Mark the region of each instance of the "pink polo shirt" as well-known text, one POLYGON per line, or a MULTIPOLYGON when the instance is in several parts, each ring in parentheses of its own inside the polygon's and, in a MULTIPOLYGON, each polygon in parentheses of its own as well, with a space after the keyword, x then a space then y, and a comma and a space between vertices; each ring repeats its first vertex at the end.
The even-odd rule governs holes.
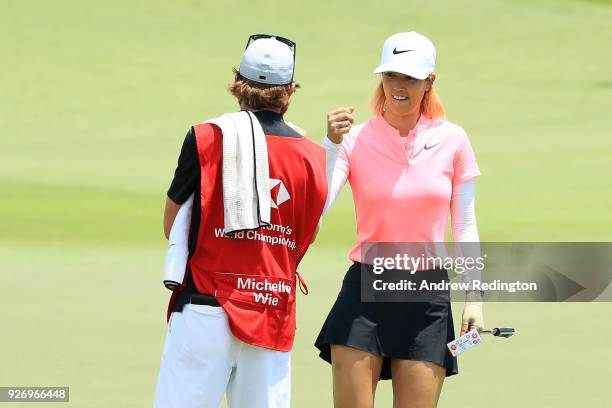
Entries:
POLYGON ((453 187, 480 174, 469 139, 462 128, 445 120, 431 120, 422 115, 415 127, 407 137, 400 137, 399 132, 379 116, 353 127, 343 140, 334 165, 334 177, 349 181, 352 189, 356 212, 357 230, 357 242, 349 256, 351 260, 362 262, 361 249, 363 243, 386 242, 445 242, 449 210, 453 187))

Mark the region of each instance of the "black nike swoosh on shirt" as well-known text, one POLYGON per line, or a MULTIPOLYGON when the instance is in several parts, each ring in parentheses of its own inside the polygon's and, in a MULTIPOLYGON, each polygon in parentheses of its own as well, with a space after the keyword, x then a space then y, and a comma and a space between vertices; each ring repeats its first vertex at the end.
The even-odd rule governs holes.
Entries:
POLYGON ((441 143, 439 142, 430 146, 425 145, 424 148, 426 150, 428 150, 438 145, 439 144, 441 143))
POLYGON ((399 54, 407 52, 413 51, 415 50, 404 50, 398 51, 396 47, 395 49, 394 47, 393 54, 399 54))

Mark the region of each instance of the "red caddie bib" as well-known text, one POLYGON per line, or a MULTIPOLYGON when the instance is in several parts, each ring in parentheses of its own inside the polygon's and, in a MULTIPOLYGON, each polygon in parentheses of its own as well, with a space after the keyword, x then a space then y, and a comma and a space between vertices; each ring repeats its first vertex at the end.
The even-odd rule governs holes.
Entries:
POLYGON ((268 152, 271 202, 271 226, 259 229, 239 232, 232 237, 225 236, 222 184, 222 132, 217 126, 210 124, 194 125, 195 136, 201 169, 201 219, 196 249, 189 262, 196 288, 199 292, 214 295, 228 315, 230 328, 234 336, 249 344, 281 351, 288 351, 292 348, 295 332, 296 269, 311 242, 323 209, 327 193, 325 149, 306 138, 266 135, 268 152))

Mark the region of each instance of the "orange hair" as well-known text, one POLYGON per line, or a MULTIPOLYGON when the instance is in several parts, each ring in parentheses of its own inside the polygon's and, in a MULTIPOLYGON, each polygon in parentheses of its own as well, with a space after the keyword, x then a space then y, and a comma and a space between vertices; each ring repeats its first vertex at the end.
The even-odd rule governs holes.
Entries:
MULTIPOLYGON (((432 83, 430 90, 425 93, 421 102, 421 106, 420 113, 432 119, 446 119, 445 110, 433 84, 432 83)), ((374 91, 370 99, 370 109, 373 114, 380 116, 383 114, 385 105, 385 96, 382 81, 381 81, 374 91)))

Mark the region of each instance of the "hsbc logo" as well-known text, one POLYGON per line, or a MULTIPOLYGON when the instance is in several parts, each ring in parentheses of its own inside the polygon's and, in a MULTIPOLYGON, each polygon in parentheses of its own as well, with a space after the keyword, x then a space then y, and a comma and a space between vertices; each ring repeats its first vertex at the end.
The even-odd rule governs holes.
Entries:
POLYGON ((289 193, 282 181, 278 179, 270 178, 270 184, 271 206, 273 208, 278 208, 282 204, 290 199, 289 193))

